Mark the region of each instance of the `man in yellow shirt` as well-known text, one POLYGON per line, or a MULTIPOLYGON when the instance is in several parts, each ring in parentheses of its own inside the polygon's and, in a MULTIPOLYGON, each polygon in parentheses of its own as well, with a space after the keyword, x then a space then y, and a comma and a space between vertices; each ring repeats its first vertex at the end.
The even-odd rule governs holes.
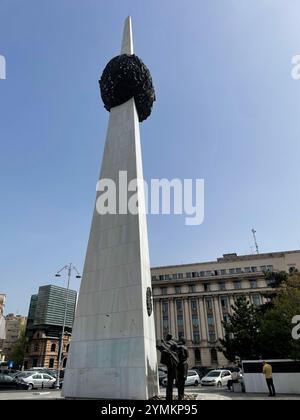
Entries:
POLYGON ((272 366, 264 361, 263 362, 263 374, 265 375, 266 381, 269 391, 269 396, 274 396, 276 395, 273 381, 272 372, 272 366))

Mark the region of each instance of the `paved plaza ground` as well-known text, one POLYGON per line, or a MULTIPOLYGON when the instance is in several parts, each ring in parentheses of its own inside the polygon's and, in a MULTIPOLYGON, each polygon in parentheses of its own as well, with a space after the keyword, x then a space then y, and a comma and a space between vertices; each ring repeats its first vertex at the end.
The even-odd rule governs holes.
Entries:
MULTIPOLYGON (((300 400, 300 395, 296 395, 280 394, 275 397, 268 397, 268 394, 239 393, 227 392, 225 388, 218 389, 209 387, 186 387, 186 393, 196 395, 196 400, 272 400, 300 400)), ((0 391, 0 400, 13 400, 20 399, 25 400, 62 399, 61 395, 61 391, 54 390, 34 391, 27 391, 21 390, 13 391, 0 391)), ((161 388, 161 395, 165 396, 165 388, 161 388)), ((175 388, 174 397, 175 398, 177 391, 175 388)))

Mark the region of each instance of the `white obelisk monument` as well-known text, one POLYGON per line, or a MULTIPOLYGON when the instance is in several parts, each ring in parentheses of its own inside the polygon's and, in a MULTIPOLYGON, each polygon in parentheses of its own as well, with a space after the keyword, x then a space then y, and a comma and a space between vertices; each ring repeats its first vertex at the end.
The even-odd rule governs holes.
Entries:
MULTIPOLYGON (((157 373, 157 358, 154 319, 151 309, 151 283, 145 203, 145 195, 143 186, 139 186, 136 193, 139 205, 137 214, 119 214, 99 214, 95 205, 75 319, 63 388, 63 395, 67 398, 136 399, 148 399, 159 393, 157 373)), ((143 175, 139 123, 134 97, 126 102, 110 110, 109 121, 100 179, 107 178, 115 182, 117 197, 119 196, 119 172, 127 173, 128 182, 134 179, 143 180, 143 175)), ((130 16, 125 22, 121 54, 133 54, 133 42, 130 16)), ((96 203, 101 193, 97 192, 96 203)))

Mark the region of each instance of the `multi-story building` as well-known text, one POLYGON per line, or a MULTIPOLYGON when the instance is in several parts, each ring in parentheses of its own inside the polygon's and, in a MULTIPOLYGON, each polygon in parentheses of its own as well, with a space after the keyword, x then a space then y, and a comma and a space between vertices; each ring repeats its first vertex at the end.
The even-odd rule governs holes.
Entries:
POLYGON ((3 341, 5 338, 5 319, 3 314, 4 312, 4 310, 6 295, 0 293, 0 363, 3 359, 4 361, 4 356, 2 352, 3 350, 3 341))
POLYGON ((24 364, 25 369, 42 366, 56 369, 58 366, 58 356, 61 343, 61 339, 65 310, 66 309, 65 329, 62 346, 62 367, 65 367, 69 348, 69 343, 73 325, 75 312, 77 291, 64 288, 54 285, 48 285, 39 287, 39 293, 31 296, 26 331, 26 336, 28 340, 25 351, 24 364))
POLYGON ((11 313, 5 317, 5 338, 2 345, 2 352, 6 359, 7 359, 14 346, 17 342, 20 336, 20 335, 26 324, 26 317, 19 315, 15 315, 11 313))
POLYGON ((222 323, 232 312, 232 307, 237 297, 244 294, 253 305, 260 305, 266 301, 265 295, 270 289, 269 283, 265 278, 265 271, 288 271, 294 268, 300 269, 300 250, 295 251, 279 252, 250 255, 225 254, 215 261, 171 266, 155 267, 151 269, 153 294, 154 314, 155 319, 157 340, 164 338, 169 331, 176 337, 185 336, 190 355, 189 366, 203 366, 211 368, 227 366, 228 362, 223 355, 217 348, 219 339, 224 338, 224 331, 222 323))

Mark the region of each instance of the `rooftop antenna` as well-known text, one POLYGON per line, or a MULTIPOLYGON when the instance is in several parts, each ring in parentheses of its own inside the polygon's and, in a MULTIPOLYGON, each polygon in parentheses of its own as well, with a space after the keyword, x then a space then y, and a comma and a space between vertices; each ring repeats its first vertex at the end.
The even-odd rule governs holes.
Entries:
POLYGON ((256 231, 254 228, 251 230, 253 235, 255 247, 256 249, 256 253, 259 254, 259 250, 257 241, 256 236, 256 231))

